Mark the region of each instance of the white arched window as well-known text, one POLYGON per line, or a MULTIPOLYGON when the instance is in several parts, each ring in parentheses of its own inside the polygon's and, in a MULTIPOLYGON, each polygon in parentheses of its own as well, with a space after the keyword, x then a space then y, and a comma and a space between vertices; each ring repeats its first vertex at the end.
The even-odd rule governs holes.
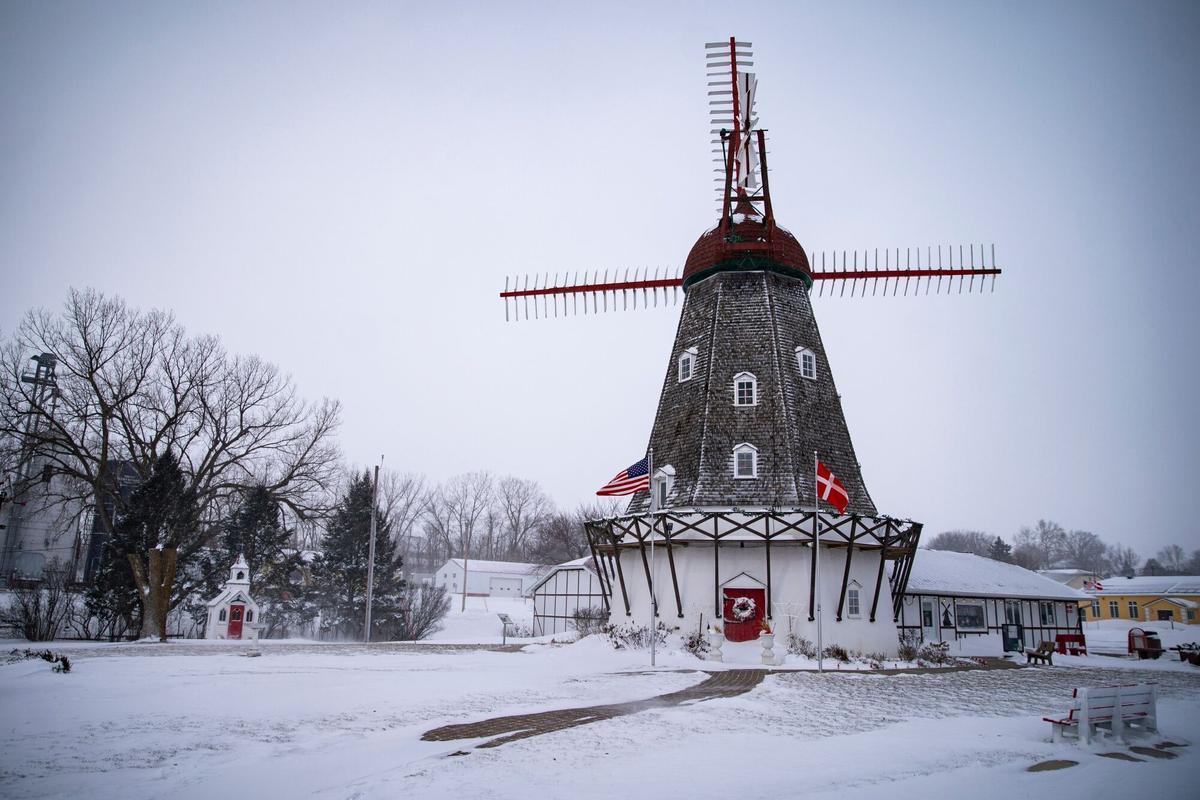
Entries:
POLYGON ((678 362, 678 382, 684 382, 689 380, 695 375, 696 369, 696 363, 698 352, 697 348, 692 347, 685 350, 680 356, 678 362))
POLYGON ((653 491, 654 489, 656 504, 658 509, 666 508, 668 505, 668 499, 673 486, 675 471, 671 465, 665 465, 655 471, 653 491))
POLYGON ((851 580, 849 586, 847 593, 847 616, 851 618, 857 618, 861 616, 860 593, 861 585, 855 580, 851 580))
POLYGON ((814 352, 804 347, 797 347, 795 351, 799 369, 802 377, 806 379, 816 380, 816 358, 814 352))
POLYGON ((751 479, 757 477, 757 448, 747 442, 737 445, 733 450, 732 459, 734 478, 739 479, 751 479))
POLYGON ((734 397, 734 406, 753 406, 757 404, 757 380, 753 374, 746 372, 742 372, 735 376, 733 381, 734 397))

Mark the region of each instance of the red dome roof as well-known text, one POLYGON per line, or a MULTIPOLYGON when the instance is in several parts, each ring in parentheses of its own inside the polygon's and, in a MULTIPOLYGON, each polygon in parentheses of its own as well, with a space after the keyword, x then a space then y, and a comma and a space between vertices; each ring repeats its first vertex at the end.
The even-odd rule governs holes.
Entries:
POLYGON ((728 270, 769 270, 806 280, 811 286, 810 267, 806 253, 794 236, 784 228, 774 225, 769 230, 766 222, 756 217, 744 217, 743 221, 730 224, 724 237, 719 225, 700 236, 687 256, 682 277, 683 288, 716 272, 728 270))

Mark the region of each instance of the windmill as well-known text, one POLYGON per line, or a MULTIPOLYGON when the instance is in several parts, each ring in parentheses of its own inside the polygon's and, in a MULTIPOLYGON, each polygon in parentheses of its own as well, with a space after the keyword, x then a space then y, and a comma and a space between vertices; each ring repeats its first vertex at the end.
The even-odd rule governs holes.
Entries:
POLYGON ((684 302, 649 442, 653 458, 652 491, 633 495, 626 514, 585 524, 609 611, 643 625, 664 614, 687 626, 720 619, 732 641, 754 638, 761 627, 786 620, 790 631, 805 636, 825 608, 836 606, 834 640, 848 648, 872 652, 896 652, 896 621, 922 524, 877 512, 862 477, 810 301, 813 292, 857 296, 981 290, 999 274, 992 247, 937 248, 829 253, 811 259, 794 235, 776 222, 772 203, 765 130, 758 126, 751 44, 734 39, 705 45, 720 218, 695 243, 679 271, 559 275, 505 280, 506 317, 514 320, 614 310, 677 301, 682 292, 684 302), (819 449, 821 459, 843 482, 851 498, 843 513, 830 513, 818 503, 812 454, 819 449), (646 557, 656 544, 666 550, 666 565, 646 557))

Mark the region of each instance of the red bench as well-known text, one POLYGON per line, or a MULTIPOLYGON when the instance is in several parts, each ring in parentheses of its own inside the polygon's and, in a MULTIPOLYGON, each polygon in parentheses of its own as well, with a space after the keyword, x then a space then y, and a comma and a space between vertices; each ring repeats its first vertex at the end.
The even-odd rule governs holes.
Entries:
POLYGON ((1052 741, 1060 741, 1065 731, 1074 729, 1079 739, 1085 743, 1089 743, 1096 728, 1104 727, 1110 730, 1115 737, 1124 738, 1126 728, 1133 728, 1148 732, 1157 730, 1156 707, 1156 685, 1150 684, 1078 688, 1073 691, 1074 702, 1065 717, 1057 719, 1047 717, 1043 720, 1052 724, 1052 741))

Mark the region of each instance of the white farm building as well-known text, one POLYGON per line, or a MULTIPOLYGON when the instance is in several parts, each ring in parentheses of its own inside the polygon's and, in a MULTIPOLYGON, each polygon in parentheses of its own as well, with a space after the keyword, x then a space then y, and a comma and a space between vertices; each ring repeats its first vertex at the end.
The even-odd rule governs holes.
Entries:
POLYGON ((1079 601, 1088 595, 1057 580, 1015 565, 970 554, 923 549, 917 549, 897 623, 901 635, 919 636, 922 641, 947 641, 989 634, 1005 636, 1008 649, 1035 647, 1044 641, 1054 642, 1058 634, 1081 634, 1079 601))
POLYGON ((450 594, 462 594, 465 586, 467 596, 503 597, 519 598, 528 596, 533 586, 546 571, 547 567, 530 563, 478 560, 470 559, 450 558, 435 574, 434 586, 444 586, 450 594))

